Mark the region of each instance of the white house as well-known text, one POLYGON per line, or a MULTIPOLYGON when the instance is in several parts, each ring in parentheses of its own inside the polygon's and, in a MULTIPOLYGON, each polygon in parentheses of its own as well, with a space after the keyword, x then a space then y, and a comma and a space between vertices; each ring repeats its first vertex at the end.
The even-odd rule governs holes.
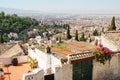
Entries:
MULTIPOLYGON (((44 52, 40 50, 35 48, 34 50, 33 50, 29 48, 28 50, 29 56, 38 60, 38 67, 42 69, 43 69, 44 76, 47 75, 54 74, 54 80, 107 80, 114 79, 120 77, 120 62, 119 64, 120 55, 119 53, 115 54, 112 58, 110 62, 106 62, 106 64, 104 65, 98 62, 94 59, 94 54, 93 56, 92 51, 97 47, 90 44, 91 43, 81 42, 71 41, 66 44, 69 49, 70 50, 65 50, 54 47, 50 48, 46 48, 46 51, 44 52)), ((114 49, 114 45, 112 49, 112 47, 108 46, 108 48, 115 50, 114 49)), ((103 44, 103 45, 107 47, 105 44, 103 44)), ((100 38, 102 39, 104 38, 100 38)), ((102 44, 102 40, 101 41, 102 44)), ((26 78, 25 80, 27 80, 26 78)), ((31 78, 30 80, 32 80, 31 78)))

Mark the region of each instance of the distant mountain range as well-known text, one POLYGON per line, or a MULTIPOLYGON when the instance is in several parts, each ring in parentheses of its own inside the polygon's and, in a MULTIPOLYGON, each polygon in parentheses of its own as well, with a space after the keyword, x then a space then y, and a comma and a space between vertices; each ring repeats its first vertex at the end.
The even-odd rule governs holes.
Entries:
MULTIPOLYGON (((69 10, 68 10, 68 13, 63 13, 56 10, 52 10, 52 11, 50 10, 50 11, 47 10, 47 11, 34 11, 34 10, 33 11, 31 10, 16 9, 16 8, 4 8, 4 7, 0 7, 0 13, 1 11, 5 12, 5 14, 16 14, 21 16, 30 16, 31 17, 31 16, 39 16, 42 15, 43 17, 44 15, 46 16, 46 15, 54 15, 55 16, 55 15, 66 15, 67 14, 68 15, 69 14, 69 15, 73 15, 69 13, 69 10)), ((101 14, 103 15, 104 13, 105 15, 112 14, 113 15, 113 14, 117 14, 118 15, 119 13, 116 13, 116 12, 103 12, 101 13, 101 12, 96 12, 96 13, 93 13, 91 12, 91 13, 87 13, 88 12, 84 13, 84 11, 80 13, 79 14, 89 14, 89 15, 92 14, 93 15, 93 14, 99 14, 100 16, 101 14)), ((74 13, 73 13, 75 15, 74 13)), ((78 13, 77 13, 78 14, 78 13)))
MULTIPOLYGON (((27 10, 18 9, 12 8, 6 8, 0 7, 0 11, 5 11, 3 12, 11 14, 12 12, 12 14, 15 13, 33 13, 33 11, 27 10)), ((35 11, 34 10, 34 12, 35 12, 35 11)))
POLYGON ((4 14, 16 14, 22 16, 30 16, 35 15, 42 14, 42 12, 40 12, 29 10, 25 10, 12 8, 6 8, 0 7, 0 13, 2 11, 6 13, 4 14), (34 13, 34 14, 33 15, 33 13, 34 13))
POLYGON ((45 11, 47 12, 43 11, 38 11, 26 10, 20 9, 10 8, 6 8, 0 7, 0 13, 2 11, 6 13, 4 14, 16 14, 22 16, 31 16, 29 17, 33 16, 37 16, 42 15, 42 16, 46 15, 44 16, 49 15, 64 15, 66 13, 56 13, 53 11, 51 12, 47 11, 49 12, 45 11))

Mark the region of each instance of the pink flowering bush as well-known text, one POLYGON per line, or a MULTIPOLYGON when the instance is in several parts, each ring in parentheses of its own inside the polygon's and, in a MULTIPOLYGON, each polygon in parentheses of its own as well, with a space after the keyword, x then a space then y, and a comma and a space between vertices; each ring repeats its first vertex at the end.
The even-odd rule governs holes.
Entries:
POLYGON ((95 55, 96 61, 101 62, 99 63, 106 64, 104 63, 108 60, 109 62, 114 54, 114 52, 106 47, 102 47, 104 46, 100 44, 99 47, 92 53, 95 55))

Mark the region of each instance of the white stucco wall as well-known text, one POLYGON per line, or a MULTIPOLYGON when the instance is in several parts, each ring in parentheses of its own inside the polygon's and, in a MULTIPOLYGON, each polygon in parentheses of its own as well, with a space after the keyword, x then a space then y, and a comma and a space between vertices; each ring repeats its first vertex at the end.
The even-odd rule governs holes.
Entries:
MULTIPOLYGON (((11 63, 13 58, 0 58, 0 63, 6 65, 12 64, 11 63)), ((18 57, 14 57, 18 59, 18 63, 23 63, 28 61, 28 57, 26 56, 16 56, 18 57)))
POLYGON ((29 49, 28 50, 29 56, 31 56, 33 58, 37 59, 38 63, 38 67, 42 68, 46 74, 46 70, 50 68, 52 69, 52 73, 56 72, 55 71, 56 64, 57 65, 61 65, 61 64, 60 60, 55 57, 52 55, 51 55, 39 50, 40 49, 33 49, 35 50, 29 49))
POLYGON ((18 59, 18 63, 21 63, 28 62, 28 56, 18 56, 17 59, 18 59))
POLYGON ((60 60, 54 56, 52 54, 51 57, 51 67, 54 74, 55 72, 56 65, 57 66, 61 66, 62 65, 60 60))
POLYGON ((107 61, 105 65, 104 63, 104 65, 100 63, 95 61, 94 59, 93 64, 93 80, 113 80, 117 77, 119 77, 120 79, 120 54, 117 54, 113 56, 109 64, 109 60, 108 63, 107 61))
POLYGON ((37 49, 33 50, 32 49, 28 49, 29 56, 35 59, 37 59, 38 63, 38 67, 42 68, 44 71, 46 70, 48 66, 46 66, 47 58, 47 57, 46 53, 43 52, 37 49))
POLYGON ((10 58, 0 58, 0 63, 6 65, 12 64, 11 63, 12 59, 10 58))
POLYGON ((113 51, 118 51, 118 47, 113 44, 112 41, 110 41, 103 36, 101 36, 101 43, 103 46, 108 48, 113 51))
POLYGON ((35 69, 31 72, 23 74, 23 79, 21 80, 44 80, 44 71, 42 69, 38 68, 36 69, 35 69))

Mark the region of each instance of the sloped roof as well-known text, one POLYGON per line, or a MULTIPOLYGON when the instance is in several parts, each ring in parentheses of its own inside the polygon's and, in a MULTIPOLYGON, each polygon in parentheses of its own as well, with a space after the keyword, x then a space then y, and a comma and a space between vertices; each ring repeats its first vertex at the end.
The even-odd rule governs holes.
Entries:
POLYGON ((53 46, 52 51, 64 54, 66 55, 74 53, 68 50, 65 50, 54 47, 53 46))
POLYGON ((77 52, 75 53, 86 51, 92 51, 97 47, 87 42, 83 42, 73 41, 68 43, 67 44, 68 48, 73 52, 77 52))
POLYGON ((85 42, 83 42, 71 41, 70 43, 69 41, 66 45, 68 49, 68 50, 61 49, 54 47, 53 46, 52 51, 54 51, 62 54, 69 55, 79 53, 86 51, 92 51, 97 47, 89 43, 85 42))
POLYGON ((22 49, 19 44, 17 44, 11 48, 4 53, 0 55, 0 58, 6 58, 13 57, 18 55, 22 55, 20 54, 24 53, 22 49))
POLYGON ((108 31, 103 34, 104 38, 105 37, 110 41, 116 46, 119 48, 120 48, 120 30, 116 30, 118 31, 108 31))

